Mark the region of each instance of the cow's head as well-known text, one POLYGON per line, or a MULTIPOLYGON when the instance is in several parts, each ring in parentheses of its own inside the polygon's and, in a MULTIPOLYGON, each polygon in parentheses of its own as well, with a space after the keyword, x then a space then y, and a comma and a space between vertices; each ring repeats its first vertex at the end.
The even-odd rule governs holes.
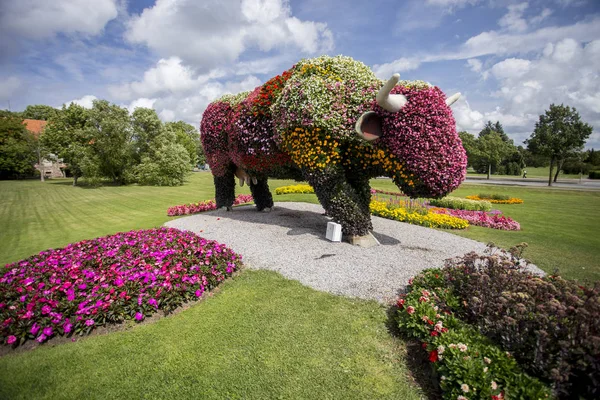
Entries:
POLYGON ((430 86, 415 87, 396 85, 399 80, 399 74, 395 74, 380 89, 369 111, 362 114, 356 122, 356 132, 363 139, 393 155, 404 166, 404 173, 410 178, 402 178, 398 175, 394 176, 395 183, 409 196, 440 197, 457 188, 466 176, 466 154, 456 130, 456 126, 450 107, 460 96, 460 92, 448 98, 439 88, 430 86))

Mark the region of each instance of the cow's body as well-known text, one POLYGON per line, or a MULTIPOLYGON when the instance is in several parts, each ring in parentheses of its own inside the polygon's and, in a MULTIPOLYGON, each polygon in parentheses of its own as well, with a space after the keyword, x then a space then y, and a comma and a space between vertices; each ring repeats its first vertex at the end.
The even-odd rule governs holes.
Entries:
POLYGON ((290 70, 248 93, 225 96, 208 105, 201 122, 201 139, 215 182, 217 207, 231 207, 235 194, 235 175, 249 183, 258 211, 272 207, 273 201, 267 183, 268 177, 287 178, 305 180, 314 188, 320 202, 330 216, 342 225, 344 235, 364 236, 372 229, 369 210, 370 194, 369 179, 380 176, 390 176, 402 191, 412 197, 440 197, 455 189, 464 179, 466 172, 466 156, 455 127, 455 123, 445 95, 439 89, 422 82, 402 82, 396 87, 397 75, 384 85, 364 64, 345 57, 303 59, 290 70))

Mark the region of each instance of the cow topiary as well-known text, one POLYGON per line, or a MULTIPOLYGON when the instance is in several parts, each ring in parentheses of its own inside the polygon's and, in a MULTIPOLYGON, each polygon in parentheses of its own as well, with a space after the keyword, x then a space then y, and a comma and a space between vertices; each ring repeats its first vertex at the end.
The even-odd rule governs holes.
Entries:
POLYGON ((313 187, 320 202, 329 216, 342 225, 343 235, 353 238, 367 236, 372 228, 369 209, 370 195, 369 179, 387 175, 406 194, 412 197, 442 197, 459 186, 466 176, 466 154, 455 128, 455 122, 449 105, 458 99, 460 93, 448 98, 440 89, 422 81, 400 81, 397 73, 386 82, 379 80, 367 66, 348 57, 339 56, 333 57, 322 56, 317 58, 303 59, 291 68, 250 92, 224 96, 208 105, 203 115, 200 126, 202 144, 214 177, 217 207, 231 209, 235 196, 235 176, 249 185, 258 211, 269 210, 274 205, 267 181, 269 177, 305 180, 313 187))

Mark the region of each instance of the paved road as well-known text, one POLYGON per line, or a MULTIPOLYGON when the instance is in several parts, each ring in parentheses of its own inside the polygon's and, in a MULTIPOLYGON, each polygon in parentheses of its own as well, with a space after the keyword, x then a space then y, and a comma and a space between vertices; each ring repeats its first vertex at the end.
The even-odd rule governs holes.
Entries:
MULTIPOLYGON (((523 186, 544 187, 548 187, 548 180, 539 178, 493 178, 489 180, 483 177, 467 177, 465 183, 489 184, 498 185, 512 185, 523 186)), ((558 179, 557 183, 553 183, 552 187, 573 189, 600 190, 600 180, 580 179, 558 179)))

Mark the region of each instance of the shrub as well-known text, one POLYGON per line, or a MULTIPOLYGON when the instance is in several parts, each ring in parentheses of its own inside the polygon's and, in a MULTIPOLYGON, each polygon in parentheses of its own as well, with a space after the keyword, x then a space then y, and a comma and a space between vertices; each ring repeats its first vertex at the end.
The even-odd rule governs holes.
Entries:
POLYGON ((516 231, 521 229, 520 224, 509 217, 502 215, 500 211, 496 211, 487 213, 483 211, 478 211, 456 210, 444 208, 437 208, 433 207, 428 210, 434 213, 454 216, 460 218, 467 220, 472 225, 480 226, 490 228, 504 230, 512 230, 516 231))
POLYGON ((480 211, 491 211, 491 202, 484 200, 474 200, 466 199, 455 197, 448 196, 440 199, 430 199, 429 204, 433 206, 446 208, 463 210, 480 211))
POLYGON ((297 185, 292 185, 279 187, 275 189, 275 194, 277 195, 288 194, 294 194, 292 193, 301 194, 310 194, 315 193, 313 188, 310 185, 306 184, 299 184, 297 185))
POLYGON ((467 228, 469 224, 466 220, 452 216, 432 213, 428 213, 424 215, 418 212, 411 212, 405 208, 399 207, 390 207, 386 202, 374 200, 370 204, 370 208, 371 214, 385 218, 428 227, 434 227, 452 229, 463 229, 467 228))
POLYGON ((600 179, 600 171, 590 171, 589 174, 589 179, 600 179))
MULTIPOLYGON (((214 200, 207 200, 200 202, 181 205, 170 207, 167 211, 167 216, 174 216, 187 215, 204 212, 217 209, 216 204, 214 200)), ((253 199, 251 195, 239 194, 235 199, 233 203, 235 205, 237 205, 251 202, 253 199)))
POLYGON ((222 244, 201 238, 193 233, 170 228, 153 229, 127 232, 71 244, 63 248, 47 250, 21 261, 5 265, 0 276, 0 338, 0 342, 15 345, 24 343, 27 339, 34 339, 41 343, 56 335, 88 334, 94 327, 112 323, 119 323, 127 319, 140 321, 161 309, 168 313, 185 302, 200 297, 204 291, 212 289, 242 266, 241 257, 222 244))
POLYGON ((494 204, 522 204, 524 200, 517 198, 510 198, 509 196, 499 195, 495 195, 481 194, 479 195, 466 196, 467 199, 479 201, 484 200, 494 204))
POLYGON ((443 286, 442 272, 438 269, 426 271, 412 281, 407 295, 401 297, 397 303, 399 309, 397 315, 399 328, 409 336, 417 339, 422 342, 422 348, 428 352, 430 362, 440 380, 444 399, 510 399, 514 398, 529 399, 541 399, 549 397, 550 390, 538 380, 523 373, 513 357, 492 343, 474 328, 457 318, 448 305, 459 306, 451 300, 456 300, 451 290, 443 286), (435 290, 428 288, 432 282, 435 290))
POLYGON ((505 253, 493 254, 489 251, 486 255, 469 254, 461 258, 448 261, 444 269, 436 272, 437 278, 425 275, 418 283, 421 287, 433 290, 438 287, 448 288, 445 305, 463 319, 470 322, 506 351, 510 351, 526 370, 534 375, 552 382, 557 395, 567 398, 598 398, 600 381, 600 283, 588 288, 555 276, 543 277, 534 276, 521 270, 517 251, 514 255, 505 253))

